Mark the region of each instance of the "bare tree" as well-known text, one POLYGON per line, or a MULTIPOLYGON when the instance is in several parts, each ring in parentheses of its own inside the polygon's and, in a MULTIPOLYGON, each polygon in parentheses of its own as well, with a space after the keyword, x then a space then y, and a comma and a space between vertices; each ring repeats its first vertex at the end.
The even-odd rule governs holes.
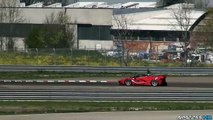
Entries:
MULTIPOLYGON (((12 23, 11 26, 10 34, 12 35, 13 31, 12 24, 15 23, 20 23, 25 21, 24 16, 23 18, 22 13, 19 7, 18 7, 19 5, 17 0, 2 0, 0 3, 0 23, 12 23)), ((0 39, 1 43, 1 49, 0 47, 1 51, 3 48, 3 44, 5 44, 7 50, 15 48, 14 47, 14 39, 11 37, 6 37, 6 41, 3 40, 2 38, 0 39), (5 41, 7 43, 4 43, 5 41)))
POLYGON ((67 16, 65 12, 62 11, 57 14, 51 13, 50 16, 47 16, 44 23, 47 24, 57 24, 63 26, 64 30, 63 29, 64 34, 64 38, 62 38, 66 40, 64 41, 67 41, 69 45, 69 48, 72 48, 74 44, 74 29, 73 24, 69 24, 72 23, 69 21, 71 21, 69 16, 67 16))
POLYGON ((180 3, 177 8, 173 9, 172 11, 172 15, 173 15, 176 22, 176 26, 173 27, 177 27, 175 29, 181 32, 180 41, 180 42, 184 43, 182 44, 185 55, 184 53, 184 61, 187 66, 188 53, 187 46, 189 45, 191 25, 192 21, 191 17, 192 15, 192 11, 193 5, 192 5, 190 0, 184 0, 184 3, 180 3))
POLYGON ((48 17, 47 15, 44 21, 45 24, 62 24, 60 25, 66 24, 70 22, 70 18, 62 11, 57 14, 56 14, 52 12, 48 17))
POLYGON ((211 48, 213 48, 213 8, 209 9, 205 19, 203 21, 204 24, 198 28, 198 32, 196 33, 200 36, 196 36, 197 39, 196 40, 197 43, 199 43, 199 45, 211 48))
POLYGON ((43 2, 45 6, 46 5, 52 4, 57 2, 61 2, 61 0, 21 0, 19 1, 24 2, 27 4, 25 5, 35 4, 33 3, 43 2))
POLYGON ((25 40, 25 44, 30 48, 68 48, 72 49, 74 44, 75 39, 74 28, 75 24, 71 24, 70 21, 70 17, 66 15, 67 14, 63 11, 60 12, 56 14, 54 13, 52 13, 45 18, 44 21, 44 25, 42 28, 38 29, 32 30, 28 37, 25 40), (35 45, 35 41, 37 42, 35 45))
POLYGON ((117 44, 118 53, 120 58, 121 64, 121 66, 127 66, 128 64, 128 53, 129 49, 128 51, 125 46, 125 42, 132 36, 132 32, 130 31, 128 27, 131 22, 131 16, 126 15, 128 14, 124 14, 120 13, 122 14, 113 15, 113 19, 114 23, 113 24, 113 31, 116 36, 115 41, 116 39, 115 43, 117 44))

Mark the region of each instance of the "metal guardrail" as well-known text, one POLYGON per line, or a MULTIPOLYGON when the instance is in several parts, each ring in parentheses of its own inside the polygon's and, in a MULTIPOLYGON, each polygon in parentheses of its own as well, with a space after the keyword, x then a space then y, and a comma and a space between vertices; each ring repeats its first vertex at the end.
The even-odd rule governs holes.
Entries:
POLYGON ((116 73, 120 72, 139 73, 147 73, 145 72, 149 69, 153 74, 158 74, 177 75, 213 75, 213 67, 170 67, 172 68, 166 67, 102 67, 84 66, 34 66, 16 65, 0 65, 0 72, 35 72, 39 71, 58 72, 107 72, 116 73))
POLYGON ((136 92, 132 93, 128 92, 117 93, 113 92, 86 92, 86 94, 83 90, 83 92, 77 91, 79 92, 71 91, 65 91, 59 90, 51 91, 49 90, 45 91, 39 90, 40 91, 30 90, 21 90, 11 91, 3 90, 5 91, 0 91, 0 100, 82 100, 86 101, 91 100, 100 101, 104 100, 105 101, 139 101, 143 100, 152 101, 212 101, 213 99, 213 93, 211 92, 203 92, 199 93, 191 92, 150 92, 146 93, 136 92))

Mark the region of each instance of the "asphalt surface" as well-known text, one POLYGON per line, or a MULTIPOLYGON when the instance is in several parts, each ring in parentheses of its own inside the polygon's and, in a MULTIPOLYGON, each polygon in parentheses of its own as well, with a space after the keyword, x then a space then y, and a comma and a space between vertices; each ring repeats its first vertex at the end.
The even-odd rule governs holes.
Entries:
POLYGON ((157 87, 147 86, 119 86, 117 82, 120 78, 88 78, 91 79, 111 81, 104 83, 86 83, 88 82, 80 83, 35 83, 5 83, 0 85, 0 99, 5 100, 15 100, 13 99, 20 100, 108 100, 116 100, 116 101, 120 100, 124 101, 133 100, 157 100, 162 101, 160 100, 185 101, 213 101, 213 82, 212 77, 167 77, 168 86, 161 86, 157 87))
MULTIPOLYGON (((79 88, 83 89, 88 88, 94 89, 92 88, 103 88, 118 89, 116 88, 123 89, 127 89, 127 91, 130 87, 132 89, 140 87, 138 88, 143 89, 150 89, 150 86, 132 86, 128 87, 124 86, 119 86, 117 81, 123 77, 96 77, 94 78, 78 78, 62 79, 65 80, 87 80, 104 81, 108 81, 110 82, 96 83, 91 83, 93 82, 87 83, 82 83, 78 82, 78 83, 73 82, 69 83, 53 83, 55 82, 49 83, 44 83, 40 82, 34 83, 23 83, 19 82, 13 83, 0 83, 0 89, 66 89, 79 88)), ((213 76, 206 77, 202 76, 200 77, 194 76, 190 77, 167 77, 166 82, 167 80, 168 86, 164 86, 155 88, 156 89, 167 89, 167 88, 171 90, 179 88, 189 89, 192 88, 194 89, 213 88, 213 76)))
POLYGON ((37 90, 32 90, 34 91, 26 90, 17 90, 15 91, 0 91, 0 99, 3 100, 79 100, 83 101, 87 100, 106 101, 139 101, 143 100, 160 101, 213 101, 213 92, 206 91, 206 92, 169 92, 171 91, 163 92, 113 92, 101 92, 97 91, 93 92, 84 91, 80 92, 79 91, 75 92, 76 91, 60 90, 51 91, 37 90))
MULTIPOLYGON (((191 111, 144 111, 124 112, 102 112, 82 113, 75 113, 55 114, 46 114, 26 115, 6 115, 0 116, 0 120, 182 120, 177 118, 181 117, 186 116, 195 116, 193 117, 207 115, 213 116, 213 111, 211 110, 205 110, 193 111, 189 110, 191 111)), ((196 120, 198 119, 193 119, 196 120)), ((210 120, 212 119, 207 119, 210 120)))
MULTIPOLYGON (((102 80, 109 80, 115 82, 109 83, 81 83, 74 84, 76 83, 68 84, 20 84, 0 84, 0 91, 22 91, 26 90, 35 91, 41 91, 41 90, 49 92, 58 90, 61 91, 84 92, 113 92, 117 93, 122 92, 134 93, 145 92, 159 92, 166 93, 171 92, 183 94, 181 93, 204 93, 208 92, 212 94, 213 92, 213 77, 167 77, 168 86, 162 87, 137 86, 129 86, 131 87, 123 86, 119 86, 116 81, 121 78, 91 78, 89 79, 102 80)), ((189 111, 185 110, 183 111, 145 111, 123 112, 105 112, 83 113, 76 113, 54 114, 46 114, 24 115, 4 115, 0 116, 0 120, 116 120, 120 119, 125 120, 179 120, 178 117, 183 116, 209 115, 213 115, 213 110, 189 111)), ((187 96, 190 94, 186 95, 187 96)))

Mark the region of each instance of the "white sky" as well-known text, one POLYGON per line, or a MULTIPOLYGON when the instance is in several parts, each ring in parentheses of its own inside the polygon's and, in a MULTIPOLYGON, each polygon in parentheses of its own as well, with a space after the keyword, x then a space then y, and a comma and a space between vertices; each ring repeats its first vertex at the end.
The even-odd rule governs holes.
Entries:
POLYGON ((209 7, 213 7, 213 0, 210 0, 208 6, 209 7))

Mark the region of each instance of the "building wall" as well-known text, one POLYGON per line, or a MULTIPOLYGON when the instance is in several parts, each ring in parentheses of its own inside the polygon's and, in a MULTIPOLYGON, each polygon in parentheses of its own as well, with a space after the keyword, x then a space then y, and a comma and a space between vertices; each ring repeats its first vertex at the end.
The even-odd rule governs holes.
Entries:
POLYGON ((65 3, 82 2, 107 2, 109 4, 123 3, 132 2, 147 2, 160 1, 158 0, 64 0, 65 3))
POLYGON ((111 26, 112 24, 112 9, 78 9, 60 8, 21 8, 23 15, 26 19, 28 23, 35 23, 41 24, 39 23, 44 23, 45 18, 53 13, 57 14, 58 13, 62 11, 63 12, 67 12, 65 13, 69 16, 72 23, 83 24, 100 25, 107 25, 111 26))
MULTIPOLYGON (((66 9, 66 12, 68 16, 70 16, 72 23, 83 24, 88 24, 94 26, 109 26, 109 30, 112 23, 112 10, 110 9, 66 9)), ((80 41, 77 41, 76 48, 81 49, 86 49, 84 48, 91 50, 98 49, 95 47, 100 46, 101 46, 101 49, 111 49, 113 45, 113 43, 111 39, 107 40, 103 40, 99 39, 100 40, 84 39, 79 39, 79 36, 78 39, 80 41)), ((79 34, 75 36, 77 36, 80 34, 77 32, 75 32, 79 34)), ((91 34, 92 37, 94 35, 92 34, 91 34)), ((94 34, 98 34, 96 33, 95 33, 94 34)))
MULTIPOLYGON (((14 42, 15 46, 14 44, 14 50, 18 50, 21 51, 25 50, 24 42, 24 38, 17 37, 13 37, 14 42)), ((6 44, 8 43, 8 38, 4 37, 0 37, 0 50, 6 50, 7 49, 6 45, 7 46, 6 44)))
MULTIPOLYGON (((92 42, 94 41, 89 38, 85 40, 89 41, 87 42, 84 40, 78 39, 78 32, 77 28, 78 24, 87 24, 91 26, 109 26, 109 29, 112 24, 112 9, 79 9, 59 8, 30 8, 24 7, 26 8, 20 8, 22 15, 26 21, 23 23, 22 24, 26 23, 31 24, 42 24, 45 22, 45 18, 49 16, 53 13, 55 13, 55 15, 61 11, 66 13, 69 17, 71 22, 68 24, 73 25, 74 25, 74 29, 75 47, 80 49, 85 47, 91 49, 96 49, 95 47, 98 42, 100 41, 104 48, 110 48, 114 45, 109 41, 113 41, 110 39, 104 41, 108 41, 107 42, 105 45, 103 40, 95 40, 95 42, 92 42)), ((24 42, 19 42, 19 47, 22 48, 24 47, 24 44, 20 44, 24 42)), ((0 10, 2 9, 1 7, 0 10)))
POLYGON ((104 50, 111 50, 113 47, 113 41, 104 41, 90 40, 80 40, 79 43, 79 49, 82 49, 95 50, 93 49, 97 50, 101 50, 99 49, 104 50))
POLYGON ((101 25, 106 25, 111 26, 112 24, 112 9, 71 9, 67 8, 66 11, 67 15, 70 16, 71 19, 74 24, 76 22, 80 24, 84 24, 101 25))
POLYGON ((22 14, 26 21, 26 23, 39 24, 45 23, 44 22, 46 17, 50 16, 52 12, 53 13, 55 14, 55 15, 61 11, 63 11, 63 9, 54 9, 38 8, 21 8, 22 14))

